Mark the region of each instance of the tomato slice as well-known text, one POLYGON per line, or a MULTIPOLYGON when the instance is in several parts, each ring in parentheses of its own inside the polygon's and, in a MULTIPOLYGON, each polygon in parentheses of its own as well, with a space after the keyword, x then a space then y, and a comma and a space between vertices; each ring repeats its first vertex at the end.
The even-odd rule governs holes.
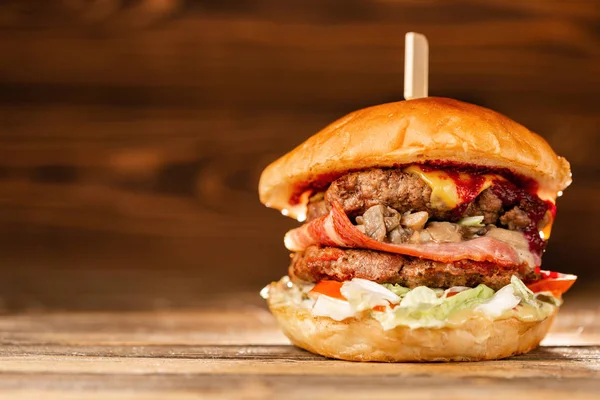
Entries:
POLYGON ((527 285, 529 289, 533 291, 534 293, 547 291, 552 292, 556 297, 561 297, 563 293, 569 290, 576 280, 578 276, 547 271, 540 271, 544 277, 537 281, 527 285))
POLYGON ((314 294, 322 294, 334 298, 344 300, 348 300, 342 295, 340 290, 343 284, 344 283, 336 281, 328 280, 324 280, 319 282, 309 291, 309 295, 314 294))

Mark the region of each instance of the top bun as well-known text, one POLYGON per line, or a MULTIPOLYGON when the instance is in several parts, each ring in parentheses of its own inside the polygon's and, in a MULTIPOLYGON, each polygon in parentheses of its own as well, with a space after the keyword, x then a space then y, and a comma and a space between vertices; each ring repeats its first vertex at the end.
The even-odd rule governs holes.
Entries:
POLYGON ((451 99, 429 97, 418 99, 378 105, 353 112, 337 120, 267 167, 262 173, 259 184, 260 201, 269 207, 285 211, 285 214, 295 218, 302 217, 306 210, 306 205, 293 200, 300 192, 309 188, 311 183, 319 179, 335 179, 350 170, 358 170, 376 167, 387 167, 432 161, 446 161, 506 169, 537 181, 540 189, 540 197, 554 200, 559 192, 571 183, 570 165, 564 158, 557 156, 545 140, 509 118, 489 109, 451 99))

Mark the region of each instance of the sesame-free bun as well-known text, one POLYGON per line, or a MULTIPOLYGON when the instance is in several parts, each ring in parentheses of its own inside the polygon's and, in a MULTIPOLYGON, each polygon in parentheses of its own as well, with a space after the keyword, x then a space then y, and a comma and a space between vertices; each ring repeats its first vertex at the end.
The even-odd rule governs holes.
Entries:
POLYGON ((350 170, 358 170, 375 167, 387 167, 432 161, 452 162, 506 169, 537 181, 545 198, 552 199, 571 182, 570 165, 564 158, 557 156, 545 140, 514 121, 489 109, 451 99, 430 97, 385 104, 356 111, 334 122, 267 167, 261 175, 259 186, 260 200, 269 207, 281 210, 286 209, 289 216, 297 217, 305 212, 305 204, 294 202, 293 198, 298 192, 309 188, 311 183, 324 177, 338 177, 350 170))
POLYGON ((552 315, 541 321, 535 322, 523 322, 515 318, 496 320, 480 317, 468 319, 458 327, 412 329, 400 326, 389 330, 384 330, 379 322, 365 313, 362 317, 337 321, 327 317, 314 317, 310 310, 291 302, 272 301, 269 297, 268 302, 270 310, 276 318, 284 333, 294 345, 314 353, 332 358, 354 361, 406 362, 429 361, 471 361, 500 359, 528 352, 537 347, 549 330, 558 309, 552 315))

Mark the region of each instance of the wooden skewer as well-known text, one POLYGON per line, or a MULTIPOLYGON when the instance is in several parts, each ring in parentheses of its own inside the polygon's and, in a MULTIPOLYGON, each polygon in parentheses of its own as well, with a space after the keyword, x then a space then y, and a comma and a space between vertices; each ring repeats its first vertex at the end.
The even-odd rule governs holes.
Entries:
POLYGON ((404 86, 404 96, 406 100, 428 97, 428 70, 429 48, 427 38, 422 34, 410 32, 405 35, 405 63, 404 86))

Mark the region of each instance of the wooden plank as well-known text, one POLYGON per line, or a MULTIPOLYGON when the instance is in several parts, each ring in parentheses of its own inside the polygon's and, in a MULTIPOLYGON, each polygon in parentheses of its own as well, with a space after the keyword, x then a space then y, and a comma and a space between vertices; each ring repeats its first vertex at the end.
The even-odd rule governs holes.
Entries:
POLYGON ((401 98, 403 31, 420 30, 432 41, 432 93, 472 101, 501 111, 545 136, 558 153, 571 160, 576 181, 560 201, 558 218, 544 263, 546 268, 578 273, 582 277, 573 290, 594 285, 596 254, 595 232, 600 216, 598 208, 598 110, 600 42, 596 28, 600 10, 590 1, 505 2, 468 0, 460 3, 399 1, 342 0, 283 3, 272 0, 254 0, 241 2, 117 1, 100 2, 11 0, 0 2, 0 227, 0 290, 3 309, 153 309, 168 306, 195 306, 205 301, 199 293, 253 290, 285 273, 290 258, 281 244, 282 234, 296 224, 259 205, 255 188, 262 168, 334 119, 356 108, 401 98))
POLYGON ((42 14, 43 7, 31 2, 28 14, 17 14, 0 41, 0 53, 7 57, 1 68, 4 101, 23 100, 37 102, 44 98, 71 102, 100 101, 117 104, 154 103, 185 105, 256 107, 339 107, 343 105, 355 107, 401 96, 402 32, 414 29, 416 20, 432 42, 432 93, 461 93, 475 97, 483 86, 487 95, 500 92, 540 99, 540 93, 559 93, 565 107, 590 109, 598 86, 596 79, 600 46, 592 22, 598 18, 598 10, 585 2, 578 2, 563 13, 560 6, 541 7, 487 6, 481 2, 470 2, 470 19, 461 20, 464 5, 425 7, 412 2, 379 2, 359 1, 354 5, 369 11, 359 13, 350 21, 336 21, 338 15, 320 7, 297 6, 322 22, 310 24, 289 21, 285 23, 269 21, 269 8, 286 13, 271 2, 251 13, 241 13, 234 7, 213 15, 201 9, 187 8, 161 26, 139 27, 123 25, 119 14, 132 18, 135 14, 129 9, 108 14, 101 23, 79 21, 75 12, 42 14), (37 13, 45 17, 37 31, 19 30, 18 21, 26 25, 26 16, 37 13), (360 16, 373 15, 362 22, 360 16), (355 84, 358 75, 363 82, 355 84))
MULTIPOLYGON (((187 311, 165 308, 152 312, 71 312, 37 313, 9 316, 0 319, 0 331, 4 333, 0 338, 0 355, 12 354, 42 347, 48 352, 69 352, 78 347, 88 355, 105 355, 110 351, 126 350, 127 346, 139 347, 139 352, 131 355, 164 351, 183 352, 190 351, 193 346, 215 346, 224 345, 245 346, 250 345, 263 352, 261 345, 279 345, 289 343, 280 331, 275 321, 256 292, 241 292, 234 296, 215 296, 196 303, 194 309, 187 311)), ((600 313, 596 293, 589 292, 585 295, 569 296, 559 314, 545 343, 554 346, 567 346, 600 345, 600 313)))
POLYGON ((41 373, 48 372, 77 375, 81 373, 134 375, 155 374, 275 375, 356 376, 361 380, 366 375, 389 375, 401 373, 406 376, 433 375, 443 375, 447 377, 497 378, 504 380, 514 378, 557 378, 566 379, 587 378, 591 379, 600 378, 600 347, 587 347, 543 348, 523 357, 514 357, 509 360, 490 361, 473 363, 412 364, 360 363, 328 360, 321 357, 295 357, 301 350, 282 348, 263 348, 264 354, 251 347, 227 348, 216 347, 208 349, 198 348, 192 350, 198 353, 187 353, 181 356, 168 356, 146 355, 141 357, 113 355, 107 356, 86 356, 81 354, 49 355, 40 354, 0 356, 0 373, 41 373), (238 355, 232 357, 226 353, 233 352, 238 355), (250 356, 246 355, 255 352, 250 356))
POLYGON ((597 381, 600 377, 600 347, 556 347, 542 348, 526 355, 505 360, 474 363, 430 364, 367 364, 327 360, 289 346, 221 346, 179 347, 91 348, 71 347, 59 349, 46 346, 39 348, 26 346, 22 350, 18 347, 3 351, 0 357, 0 393, 18 387, 19 391, 43 388, 53 391, 77 391, 82 395, 99 391, 163 391, 167 393, 182 390, 207 394, 216 391, 223 395, 232 396, 244 393, 257 395, 256 388, 247 386, 252 382, 271 387, 270 395, 286 394, 300 398, 309 394, 318 394, 335 389, 354 393, 356 384, 361 385, 363 395, 380 396, 398 395, 398 390, 407 395, 432 395, 447 390, 459 390, 461 398, 475 398, 483 390, 506 396, 514 391, 532 398, 543 398, 554 390, 554 396, 576 396, 574 398, 592 398, 600 392, 597 381))
POLYGON ((167 311, 147 313, 56 313, 5 315, 0 320, 0 394, 4 398, 31 398, 35 395, 45 398, 125 398, 133 393, 142 398, 165 398, 186 399, 193 395, 205 398, 263 398, 284 396, 291 398, 352 395, 358 398, 397 398, 400 393, 411 398, 437 397, 442 395, 446 398, 545 398, 595 399, 600 393, 600 317, 592 299, 581 297, 560 313, 551 335, 576 330, 566 346, 544 346, 530 353, 505 360, 474 363, 410 364, 358 363, 329 360, 288 345, 266 310, 253 306, 246 296, 214 307, 191 311, 167 311), (585 346, 583 331, 589 332, 596 341, 585 346))
POLYGON ((593 379, 570 378, 560 379, 553 377, 532 379, 527 377, 511 379, 472 377, 447 377, 440 373, 423 376, 404 375, 397 372, 383 375, 368 374, 359 379, 354 375, 305 375, 300 373, 295 375, 275 374, 271 375, 253 374, 248 375, 190 374, 145 374, 124 376, 120 374, 88 374, 68 375, 56 373, 44 374, 0 374, 0 381, 0 394, 16 396, 38 396, 46 399, 131 398, 162 398, 257 399, 280 398, 300 399, 313 398, 317 399, 350 397, 360 399, 396 399, 400 397, 419 399, 443 397, 447 399, 504 399, 508 397, 518 399, 598 399, 598 386, 593 379))
MULTIPOLYGON (((190 196, 172 194, 150 193, 134 188, 121 187, 118 183, 65 185, 59 184, 37 184, 26 181, 8 182, 0 183, 0 195, 5 195, 4 209, 0 214, 0 218, 7 223, 20 221, 40 225, 133 233, 142 233, 164 237, 239 237, 258 233, 268 227, 272 237, 282 237, 286 227, 296 226, 297 222, 282 218, 258 204, 254 193, 230 188, 212 188, 222 192, 214 194, 202 192, 190 196), (232 207, 236 208, 226 216, 220 215, 217 211, 226 211, 232 207), (262 226, 257 226, 256 215, 264 216, 262 226)), ((600 190, 591 186, 596 182, 590 182, 589 186, 573 186, 565 198, 560 201, 558 229, 554 229, 555 237, 574 238, 574 246, 578 242, 587 244, 587 233, 578 228, 591 219, 599 219, 599 209, 591 206, 600 196, 600 190), (590 205, 584 208, 580 202, 581 197, 590 200, 590 205)), ((223 181, 214 184, 222 185, 223 181)))
MULTIPOLYGON (((333 375, 387 374, 399 369, 392 364, 380 363, 373 364, 335 361, 289 345, 225 345, 183 346, 179 345, 117 346, 72 346, 32 345, 4 346, 0 349, 1 371, 10 373, 19 371, 44 372, 53 360, 60 360, 66 370, 54 372, 89 373, 171 373, 183 368, 192 373, 247 374, 294 374, 303 369, 305 375, 319 375, 324 373, 323 369, 329 367, 343 367, 333 375), (158 361, 164 364, 161 371, 143 369, 155 367, 146 361, 158 361), (91 364, 92 358, 94 365, 78 370, 66 371, 78 364, 91 364), (140 366, 133 372, 122 363, 140 366), (36 359, 41 362, 34 364, 28 361, 36 359), (297 361, 305 364, 300 366, 297 361)), ((576 378, 596 376, 600 371, 595 362, 600 362, 600 346, 545 346, 523 355, 504 360, 469 363, 455 363, 439 364, 431 370, 450 376, 463 375, 499 377, 539 377, 560 376, 564 378, 576 378), (515 370, 513 365, 507 361, 528 363, 530 370, 525 372, 515 370), (560 361, 566 359, 574 361, 573 366, 569 371, 559 371, 560 361)), ((402 366, 402 373, 417 375, 431 368, 431 364, 413 363, 402 366)))
MULTIPOLYGON (((50 165, 62 165, 93 168, 101 167, 109 169, 113 174, 149 174, 165 164, 195 162, 203 158, 227 157, 229 164, 239 158, 262 167, 352 109, 348 108, 341 111, 307 111, 297 110, 279 111, 266 109, 256 112, 241 110, 187 110, 164 106, 156 107, 141 107, 128 111, 116 106, 73 106, 49 104, 28 107, 0 105, 0 121, 5 129, 0 136, 1 165, 6 168, 20 168, 50 165)), ((558 153, 566 157, 583 173, 597 168, 594 149, 600 144, 595 129, 597 117, 591 110, 585 111, 586 106, 568 113, 559 96, 554 96, 553 104, 532 100, 528 103, 521 98, 517 104, 513 95, 504 97, 491 96, 487 99, 488 105, 511 116, 545 137, 558 153)), ((83 171, 84 176, 94 171, 83 171)))

